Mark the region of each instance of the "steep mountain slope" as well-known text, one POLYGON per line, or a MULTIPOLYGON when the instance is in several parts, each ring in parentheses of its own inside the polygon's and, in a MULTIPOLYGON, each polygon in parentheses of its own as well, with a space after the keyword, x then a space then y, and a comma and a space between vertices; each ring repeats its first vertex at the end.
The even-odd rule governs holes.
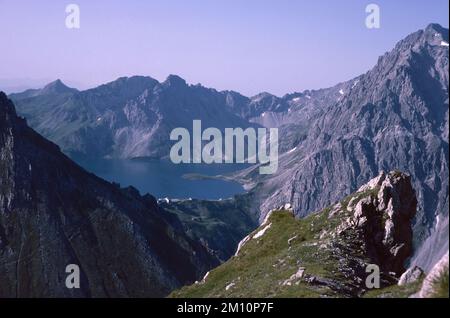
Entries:
POLYGON ((449 72, 448 30, 432 23, 425 29, 414 33, 399 42, 393 50, 382 56, 372 70, 356 78, 327 89, 290 94, 280 98, 267 93, 248 98, 232 91, 219 92, 199 86, 188 85, 179 77, 171 76, 163 83, 143 77, 124 78, 92 90, 73 94, 66 100, 66 94, 41 105, 37 97, 12 96, 18 103, 20 112, 28 118, 32 126, 57 143, 68 153, 77 152, 99 156, 137 157, 142 156, 165 157, 170 146, 169 133, 173 127, 190 127, 193 119, 203 119, 205 126, 228 127, 246 127, 253 124, 279 128, 280 155, 277 175, 261 176, 257 167, 250 168, 234 176, 252 192, 248 195, 252 199, 251 214, 260 214, 260 222, 270 210, 288 202, 292 205, 296 215, 305 216, 339 199, 342 194, 350 194, 369 178, 373 177, 383 170, 399 169, 412 175, 418 195, 419 210, 414 223, 415 245, 421 247, 411 262, 429 270, 448 249, 448 196, 449 152, 448 144, 449 72))
POLYGON ((163 200, 158 201, 160 208, 164 210, 179 220, 180 230, 184 232, 194 240, 202 243, 208 250, 211 254, 216 256, 222 262, 227 260, 233 255, 240 240, 257 227, 258 223, 256 216, 248 214, 249 199, 247 195, 238 195, 233 198, 215 201, 195 200, 163 200))
POLYGON ((448 29, 432 24, 400 41, 393 50, 381 57, 374 68, 354 81, 346 82, 341 90, 342 95, 330 104, 320 106, 322 110, 312 117, 306 128, 280 127, 281 131, 299 131, 301 135, 294 133, 280 133, 287 149, 292 148, 279 158, 279 172, 272 176, 260 176, 255 168, 251 168, 237 176, 259 197, 254 210, 262 210, 261 221, 268 211, 287 202, 292 204, 296 215, 303 216, 320 209, 337 200, 343 194, 350 194, 369 178, 374 177, 379 171, 398 169, 411 174, 418 194, 419 210, 414 226, 416 245, 422 245, 413 262, 428 270, 448 249, 448 208, 449 150, 448 146, 449 112, 448 82, 449 76, 449 50, 443 43, 448 43, 448 29))
POLYGON ((303 219, 295 220, 291 211, 272 211, 260 227, 241 242, 235 256, 227 262, 207 274, 203 280, 173 293, 172 297, 355 297, 363 295, 369 289, 366 283, 368 266, 375 264, 380 268, 381 288, 394 285, 405 269, 404 264, 406 260, 412 253, 412 234, 411 221, 416 212, 417 201, 411 183, 410 177, 399 172, 392 172, 387 175, 383 173, 350 196, 318 213, 313 214, 303 219))
POLYGON ((178 76, 171 75, 162 84, 149 77, 136 76, 129 78, 121 78, 113 82, 86 91, 61 94, 54 99, 54 94, 46 95, 45 88, 36 95, 28 92, 10 95, 16 105, 19 113, 29 119, 32 127, 60 146, 65 153, 98 157, 118 157, 123 158, 152 157, 159 158, 168 156, 172 143, 169 138, 172 128, 183 127, 192 130, 193 119, 201 119, 204 128, 213 127, 221 129, 228 127, 240 127, 245 128, 253 125, 232 112, 228 106, 227 94, 197 85, 189 85, 178 76))
POLYGON ((24 119, 17 117, 13 104, 0 91, 0 297, 147 297, 164 296, 175 288, 193 281, 218 262, 201 244, 194 241, 177 229, 182 225, 171 226, 168 222, 169 218, 175 225, 176 220, 158 207, 155 199, 149 195, 141 197, 134 188, 121 189, 86 172, 61 153, 58 147, 45 139, 28 127, 24 119), (66 267, 69 263, 79 265, 81 272, 81 289, 67 289, 65 285, 66 267))

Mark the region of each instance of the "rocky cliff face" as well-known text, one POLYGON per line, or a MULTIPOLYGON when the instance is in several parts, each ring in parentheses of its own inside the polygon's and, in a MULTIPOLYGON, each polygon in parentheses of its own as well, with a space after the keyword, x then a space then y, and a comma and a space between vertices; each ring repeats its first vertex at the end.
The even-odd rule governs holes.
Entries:
POLYGON ((409 176, 399 172, 392 172, 387 174, 383 173, 351 195, 319 212, 299 220, 295 220, 291 211, 276 210, 271 212, 261 226, 242 241, 235 256, 227 262, 209 273, 202 281, 173 293, 175 297, 316 297, 355 297, 362 296, 371 289, 366 283, 369 265, 377 265, 380 270, 380 288, 395 285, 398 279, 405 270, 405 262, 412 254, 412 229, 411 222, 416 213, 417 201, 409 176))
POLYGON ((321 97, 318 110, 312 114, 306 104, 307 120, 302 120, 302 108, 298 110, 296 124, 281 124, 280 129, 285 149, 290 149, 280 157, 279 173, 273 176, 260 177, 256 170, 250 169, 240 175, 242 181, 254 188, 254 195, 259 196, 257 208, 262 210, 261 221, 268 211, 287 202, 292 204, 296 215, 304 216, 337 200, 341 195, 353 192, 368 179, 377 175, 379 171, 397 169, 411 174, 418 197, 419 209, 414 226, 415 244, 422 247, 412 261, 428 270, 448 249, 448 177, 449 173, 448 120, 449 101, 448 88, 449 50, 443 43, 448 43, 448 29, 432 24, 400 41, 393 50, 380 58, 376 66, 364 75, 322 93, 329 97, 321 97))
POLYGON ((155 199, 149 195, 141 197, 134 188, 121 189, 86 172, 61 153, 58 146, 48 141, 29 128, 24 119, 17 117, 13 104, 0 92, 0 297, 149 297, 164 296, 173 289, 195 280, 208 269, 218 264, 217 260, 200 244, 189 238, 167 222, 169 218, 164 211, 159 209, 155 199), (66 267, 69 263, 78 265, 81 271, 81 289, 66 289, 66 267))

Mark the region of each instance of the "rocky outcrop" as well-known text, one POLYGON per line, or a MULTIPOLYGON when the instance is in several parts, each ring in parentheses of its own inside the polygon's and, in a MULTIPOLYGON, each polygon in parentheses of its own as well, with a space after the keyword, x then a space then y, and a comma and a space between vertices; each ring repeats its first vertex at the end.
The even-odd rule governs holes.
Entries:
POLYGON ((158 207, 156 200, 150 195, 141 196, 134 188, 121 189, 85 171, 60 152, 59 147, 48 141, 28 127, 24 119, 17 117, 13 104, 0 91, 0 297, 162 297, 175 288, 193 282, 218 263, 217 259, 208 252, 202 244, 189 238, 178 227, 170 224, 175 221, 158 207), (79 265, 81 284, 79 289, 66 288, 66 267, 70 264, 79 265))
POLYGON ((403 286, 414 283, 420 280, 425 274, 421 268, 416 266, 410 268, 404 273, 403 273, 399 280, 398 284, 399 286, 403 286))
POLYGON ((172 293, 176 297, 362 297, 373 287, 367 284, 369 269, 375 266, 379 269, 379 288, 395 286, 405 270, 406 261, 412 254, 412 221, 416 213, 417 203, 416 195, 409 175, 396 171, 388 173, 382 173, 364 186, 358 191, 321 211, 301 219, 295 219, 291 210, 272 210, 263 224, 242 241, 234 257, 209 273, 202 282, 172 293), (225 288, 232 282, 232 288, 225 288))
POLYGON ((379 264, 382 270, 388 273, 394 273, 397 277, 405 271, 404 265, 406 261, 412 254, 412 243, 413 239, 411 223, 416 213, 417 203, 415 192, 411 184, 411 180, 409 176, 399 172, 391 172, 386 175, 383 171, 380 176, 369 182, 368 186, 362 187, 363 191, 352 196, 345 209, 350 215, 337 228, 337 237, 349 238, 356 236, 363 243, 366 255, 372 259, 374 263, 379 264))

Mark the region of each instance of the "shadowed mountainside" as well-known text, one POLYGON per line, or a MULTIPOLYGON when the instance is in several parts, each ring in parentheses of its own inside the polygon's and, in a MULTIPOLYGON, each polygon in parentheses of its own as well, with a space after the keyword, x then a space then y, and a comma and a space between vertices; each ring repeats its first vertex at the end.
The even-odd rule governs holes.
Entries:
POLYGON ((133 188, 121 189, 85 171, 60 152, 59 147, 48 141, 28 127, 24 119, 17 117, 13 104, 0 92, 0 297, 159 297, 167 295, 173 289, 195 280, 210 268, 218 264, 217 258, 213 256, 200 244, 186 236, 183 232, 175 229, 167 220, 173 218, 159 208, 155 199, 149 195, 142 196, 133 188), (78 264, 81 272, 81 289, 69 289, 65 287, 66 267, 70 264, 78 264))

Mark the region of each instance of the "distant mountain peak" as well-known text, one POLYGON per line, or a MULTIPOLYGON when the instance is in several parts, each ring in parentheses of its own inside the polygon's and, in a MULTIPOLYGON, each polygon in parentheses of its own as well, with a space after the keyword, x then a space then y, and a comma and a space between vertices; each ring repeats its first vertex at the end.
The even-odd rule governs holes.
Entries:
POLYGON ((258 101, 268 98, 272 98, 276 97, 276 96, 267 92, 262 92, 256 95, 251 98, 252 101, 258 101))
POLYGON ((425 31, 428 32, 435 32, 443 34, 448 33, 448 29, 445 28, 440 25, 441 24, 435 23, 431 23, 426 27, 425 31))
POLYGON ((158 81, 151 77, 147 76, 135 75, 136 76, 126 77, 127 76, 117 78, 116 80, 109 82, 98 87, 90 89, 89 91, 95 91, 99 89, 107 91, 102 92, 106 94, 111 90, 117 90, 121 92, 125 96, 133 96, 146 89, 154 87, 158 82, 158 81))
POLYGON ((56 80, 46 85, 40 92, 41 95, 47 94, 51 94, 58 93, 56 94, 67 93, 72 93, 77 92, 77 90, 73 88, 71 88, 66 85, 59 79, 56 80))
POLYGON ((427 42, 436 45, 440 45, 442 41, 444 41, 448 43, 449 35, 449 30, 441 26, 440 24, 439 24, 434 23, 430 24, 424 29, 423 36, 427 42))
POLYGON ((420 31, 421 35, 420 39, 422 39, 422 43, 427 43, 433 45, 440 45, 442 41, 444 41, 448 42, 449 35, 449 31, 448 29, 441 26, 440 24, 432 23, 427 26, 424 30, 420 31))
POLYGON ((125 77, 120 77, 116 80, 110 83, 119 82, 152 82, 156 81, 156 80, 149 76, 135 75, 133 76, 128 77, 124 76, 125 77))
POLYGON ((441 49, 448 45, 448 30, 440 25, 435 23, 431 23, 425 28, 412 33, 397 43, 393 50, 386 53, 380 57, 376 66, 370 72, 375 73, 374 78, 379 74, 384 74, 384 76, 395 76, 399 75, 396 73, 399 68, 422 65, 416 60, 420 57, 423 59, 437 59, 439 55, 443 58, 449 52, 441 49))
POLYGON ((182 78, 180 76, 171 74, 167 78, 164 82, 165 85, 173 86, 176 87, 185 86, 187 85, 186 81, 182 78))

